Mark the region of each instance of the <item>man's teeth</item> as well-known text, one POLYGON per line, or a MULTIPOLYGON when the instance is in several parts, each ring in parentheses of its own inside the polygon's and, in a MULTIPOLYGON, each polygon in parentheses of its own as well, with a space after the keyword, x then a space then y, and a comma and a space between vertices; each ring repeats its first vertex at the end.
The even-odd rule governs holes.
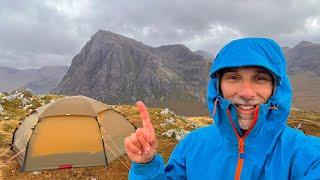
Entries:
POLYGON ((248 110, 248 109, 252 109, 256 106, 248 105, 238 105, 238 108, 248 110))

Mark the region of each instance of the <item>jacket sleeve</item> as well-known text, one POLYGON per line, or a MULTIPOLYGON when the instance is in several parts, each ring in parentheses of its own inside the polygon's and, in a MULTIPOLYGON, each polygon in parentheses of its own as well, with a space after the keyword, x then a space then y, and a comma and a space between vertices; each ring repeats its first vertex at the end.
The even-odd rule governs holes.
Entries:
POLYGON ((301 147, 297 153, 294 163, 293 179, 304 179, 311 180, 320 179, 320 138, 315 137, 311 136, 306 136, 305 142, 303 146, 301 147))
POLYGON ((166 168, 164 162, 164 161, 161 155, 157 154, 154 159, 150 162, 145 164, 140 164, 132 162, 132 164, 131 168, 129 172, 129 179, 132 180, 142 180, 146 179, 151 180, 182 179, 187 179, 186 174, 185 154, 186 152, 185 142, 187 138, 184 138, 175 148, 170 157, 166 166, 166 168))
POLYGON ((303 179, 310 180, 319 180, 320 178, 320 158, 317 159, 309 169, 307 173, 304 177, 303 179))

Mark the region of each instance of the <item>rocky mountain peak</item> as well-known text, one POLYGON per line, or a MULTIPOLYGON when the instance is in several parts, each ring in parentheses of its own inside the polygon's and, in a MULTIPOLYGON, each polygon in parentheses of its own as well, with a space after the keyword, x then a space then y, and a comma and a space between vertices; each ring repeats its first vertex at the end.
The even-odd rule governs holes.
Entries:
POLYGON ((190 103, 198 108, 192 108, 193 112, 205 106, 205 90, 207 79, 207 62, 203 61, 203 57, 192 52, 185 45, 171 45, 154 48, 132 39, 108 31, 98 30, 86 44, 78 55, 74 57, 70 69, 54 92, 59 94, 72 95, 80 94, 91 97, 110 104, 115 104, 122 103, 131 104, 138 100, 144 100, 148 105, 165 106, 171 103, 173 109, 179 112, 188 112, 184 106, 185 103, 190 103))
POLYGON ((132 47, 145 49, 146 48, 144 44, 140 42, 135 40, 109 31, 103 30, 99 30, 92 36, 91 40, 93 45, 97 45, 99 46, 105 44, 111 44, 115 46, 124 47, 128 47, 128 46, 132 47))
POLYGON ((187 47, 185 45, 179 44, 175 44, 171 45, 166 45, 155 48, 153 50, 154 53, 170 61, 169 64, 171 65, 172 61, 174 61, 174 63, 179 63, 179 64, 192 62, 197 61, 203 61, 204 59, 204 57, 193 52, 187 47))

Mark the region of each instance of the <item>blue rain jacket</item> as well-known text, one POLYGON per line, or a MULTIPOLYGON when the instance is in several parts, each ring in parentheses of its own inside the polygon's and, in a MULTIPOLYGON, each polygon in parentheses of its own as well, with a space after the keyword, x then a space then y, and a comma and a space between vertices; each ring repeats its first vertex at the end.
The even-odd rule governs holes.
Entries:
POLYGON ((192 132, 183 139, 176 147, 172 153, 166 167, 161 155, 157 154, 153 160, 146 164, 142 164, 132 163, 132 167, 129 173, 129 179, 249 179, 270 179, 274 180, 283 179, 320 179, 320 139, 313 136, 307 136, 301 131, 288 127, 286 124, 291 105, 292 92, 289 80, 286 71, 286 62, 279 46, 272 40, 264 38, 246 38, 235 40, 226 45, 218 54, 213 62, 210 73, 210 80, 208 84, 207 97, 208 108, 215 123, 209 126, 198 129, 192 132), (261 104, 255 114, 256 122, 252 129, 248 130, 246 134, 241 133, 237 120, 236 108, 231 102, 223 98, 219 92, 218 81, 216 72, 224 68, 235 67, 241 67, 243 66, 260 66, 266 68, 274 75, 276 86, 272 96, 265 104, 261 104))

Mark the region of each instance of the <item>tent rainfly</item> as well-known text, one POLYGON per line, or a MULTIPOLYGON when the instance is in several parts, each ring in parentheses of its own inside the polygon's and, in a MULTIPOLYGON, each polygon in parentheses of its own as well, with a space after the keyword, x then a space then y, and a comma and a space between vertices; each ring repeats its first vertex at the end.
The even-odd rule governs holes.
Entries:
POLYGON ((52 103, 39 107, 22 121, 20 126, 15 130, 12 141, 13 145, 12 148, 16 155, 21 167, 21 171, 29 171, 66 168, 71 167, 80 167, 106 165, 116 159, 125 154, 124 142, 124 138, 135 131, 135 127, 123 116, 119 113, 113 110, 107 105, 90 98, 83 96, 72 96, 64 98, 52 103))

